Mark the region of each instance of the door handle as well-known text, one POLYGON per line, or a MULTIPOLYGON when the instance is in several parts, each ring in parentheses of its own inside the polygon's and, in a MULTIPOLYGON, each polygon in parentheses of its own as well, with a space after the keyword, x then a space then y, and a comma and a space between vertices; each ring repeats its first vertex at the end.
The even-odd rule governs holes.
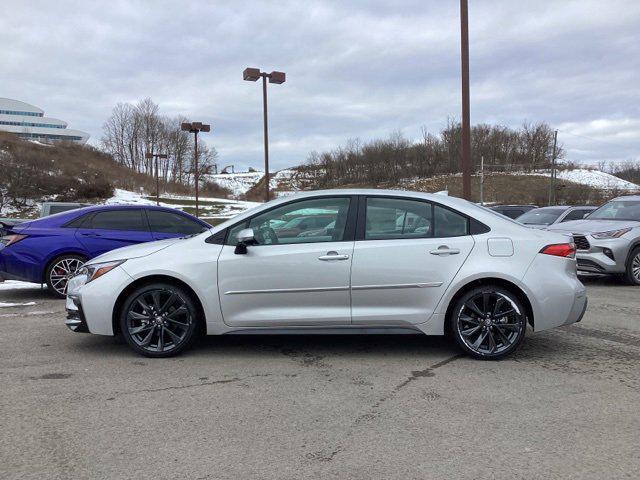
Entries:
POLYGON ((443 245, 441 246, 440 246, 436 249, 430 251, 430 254, 435 255, 443 256, 448 255, 455 255, 460 253, 460 249, 450 248, 447 246, 443 245))
POLYGON ((325 255, 323 255, 317 258, 320 260, 323 261, 346 260, 349 259, 349 255, 344 254, 342 255, 339 254, 335 251, 330 251, 325 255))

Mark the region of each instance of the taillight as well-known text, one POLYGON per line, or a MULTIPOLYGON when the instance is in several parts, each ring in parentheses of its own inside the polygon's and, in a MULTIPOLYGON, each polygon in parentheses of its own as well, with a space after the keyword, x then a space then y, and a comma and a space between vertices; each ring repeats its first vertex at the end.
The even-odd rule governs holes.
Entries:
POLYGON ((562 257, 571 258, 575 258, 576 248, 575 243, 563 243, 559 244, 554 244, 545 246, 540 252, 544 254, 562 257))
POLYGON ((5 246, 6 247, 16 243, 22 240, 28 236, 26 235, 16 234, 13 234, 4 236, 0 239, 0 243, 4 244, 5 246))

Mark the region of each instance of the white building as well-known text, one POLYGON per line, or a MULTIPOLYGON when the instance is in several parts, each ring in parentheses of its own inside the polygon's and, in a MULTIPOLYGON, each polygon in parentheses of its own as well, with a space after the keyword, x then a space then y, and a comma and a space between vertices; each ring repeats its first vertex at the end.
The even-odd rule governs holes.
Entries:
POLYGON ((5 131, 13 133, 22 138, 44 142, 50 142, 63 140, 72 141, 83 144, 87 141, 90 135, 88 133, 76 130, 67 129, 67 123, 61 120, 44 116, 44 111, 37 107, 21 101, 0 97, 0 131, 5 131))

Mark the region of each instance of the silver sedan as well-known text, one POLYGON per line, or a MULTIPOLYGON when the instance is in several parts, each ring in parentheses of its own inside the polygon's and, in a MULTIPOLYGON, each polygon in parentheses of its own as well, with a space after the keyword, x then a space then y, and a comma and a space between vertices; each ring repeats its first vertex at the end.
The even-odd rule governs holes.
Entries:
POLYGON ((372 190, 331 190, 304 193, 272 201, 198 235, 123 248, 91 260, 69 283, 67 303, 69 329, 105 335, 121 334, 136 352, 151 357, 167 357, 186 349, 199 334, 406 334, 449 335, 463 351, 479 359, 497 359, 512 353, 523 341, 526 330, 540 331, 580 321, 587 306, 586 290, 576 276, 575 246, 567 235, 530 229, 499 214, 457 198, 413 192, 372 190), (325 229, 309 221, 309 232, 278 227, 301 217, 322 217, 325 229))

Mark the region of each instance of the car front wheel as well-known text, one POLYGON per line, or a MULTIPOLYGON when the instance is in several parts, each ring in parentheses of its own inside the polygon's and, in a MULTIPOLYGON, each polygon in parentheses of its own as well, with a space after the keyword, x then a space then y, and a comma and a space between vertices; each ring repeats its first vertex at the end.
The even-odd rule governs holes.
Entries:
POLYGON ((137 352, 148 357, 169 357, 177 354, 189 346, 197 335, 198 309, 189 292, 175 285, 164 283, 155 283, 140 287, 131 293, 124 302, 120 315, 120 330, 128 344, 137 352))
POLYGON ((628 283, 632 285, 640 285, 640 247, 636 247, 629 256, 627 263, 626 269, 625 278, 628 283))
POLYGON ((459 346, 468 354, 479 359, 500 359, 515 351, 524 339, 527 322, 526 313, 522 304, 516 295, 506 289, 496 286, 481 286, 473 289, 462 296, 456 303, 450 319, 450 330, 459 346))

